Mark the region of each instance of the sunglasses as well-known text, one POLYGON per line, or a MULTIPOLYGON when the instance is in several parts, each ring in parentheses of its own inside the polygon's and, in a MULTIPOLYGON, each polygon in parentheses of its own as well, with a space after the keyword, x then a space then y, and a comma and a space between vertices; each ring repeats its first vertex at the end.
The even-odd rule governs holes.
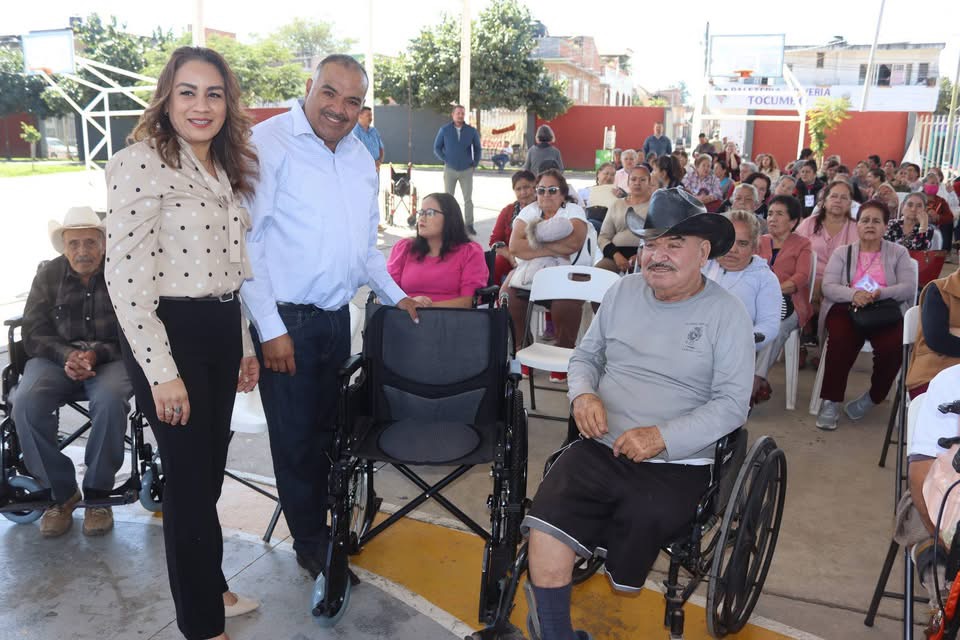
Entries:
POLYGON ((536 187, 535 191, 537 195, 543 195, 547 194, 551 195, 555 195, 560 192, 560 188, 556 186, 551 186, 549 187, 536 187))
POLYGON ((443 213, 442 211, 430 208, 431 209, 422 209, 417 212, 417 216, 423 218, 423 217, 427 218, 431 218, 438 215, 442 215, 443 213))

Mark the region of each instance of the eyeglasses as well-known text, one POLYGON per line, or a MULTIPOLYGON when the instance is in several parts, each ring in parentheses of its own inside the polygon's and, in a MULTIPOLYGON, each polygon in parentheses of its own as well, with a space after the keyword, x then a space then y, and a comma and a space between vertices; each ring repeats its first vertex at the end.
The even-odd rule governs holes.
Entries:
POLYGON ((437 215, 442 215, 443 213, 442 211, 430 208, 431 209, 422 209, 416 213, 418 217, 422 217, 431 218, 437 215))
POLYGON ((548 187, 536 187, 535 191, 537 195, 543 195, 547 194, 551 195, 555 195, 560 192, 560 187, 554 186, 548 187))

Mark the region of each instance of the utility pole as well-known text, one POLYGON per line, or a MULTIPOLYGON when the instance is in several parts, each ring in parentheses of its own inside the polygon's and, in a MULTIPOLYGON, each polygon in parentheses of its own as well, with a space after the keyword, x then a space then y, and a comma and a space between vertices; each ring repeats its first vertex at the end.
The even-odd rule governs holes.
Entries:
POLYGON ((471 58, 471 28, 470 5, 469 0, 462 0, 461 26, 460 75, 460 84, 459 101, 463 106, 468 116, 470 113, 470 94, 471 78, 470 74, 471 58))
POLYGON ((365 59, 365 69, 368 80, 368 86, 364 102, 366 106, 370 107, 372 115, 375 115, 374 111, 374 75, 375 71, 374 56, 374 0, 368 0, 368 37, 366 54, 365 59))
POLYGON ((203 0, 195 0, 194 5, 194 18, 192 28, 192 44, 196 47, 204 47, 206 44, 205 33, 203 0))
POLYGON ((885 3, 885 0, 881 0, 874 40, 871 49, 867 65, 865 82, 861 100, 860 111, 866 111, 867 104, 874 73, 874 61, 882 20, 885 3))

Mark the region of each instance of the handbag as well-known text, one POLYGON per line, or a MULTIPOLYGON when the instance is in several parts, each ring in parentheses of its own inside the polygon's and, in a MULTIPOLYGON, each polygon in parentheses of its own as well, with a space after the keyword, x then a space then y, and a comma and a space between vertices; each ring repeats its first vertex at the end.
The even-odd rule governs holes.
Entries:
MULTIPOLYGON (((895 324, 902 320, 900 305, 894 298, 885 298, 861 307, 850 306, 849 311, 852 322, 857 329, 864 333, 869 333, 895 324)), ((852 245, 848 245, 847 252, 846 274, 849 286, 851 283, 851 277, 852 245)))

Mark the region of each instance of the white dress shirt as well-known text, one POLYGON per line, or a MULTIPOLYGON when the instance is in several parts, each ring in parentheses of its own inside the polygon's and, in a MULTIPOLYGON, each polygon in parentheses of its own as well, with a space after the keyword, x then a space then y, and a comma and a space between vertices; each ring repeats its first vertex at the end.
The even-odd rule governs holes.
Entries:
POLYGON ((263 342, 287 333, 277 308, 277 302, 312 305, 325 310, 335 310, 350 302, 360 286, 368 283, 381 299, 394 305, 406 296, 387 273, 385 259, 376 246, 379 215, 377 175, 371 155, 355 136, 348 135, 341 139, 334 152, 315 134, 301 107, 297 106, 254 127, 252 139, 259 153, 260 177, 254 197, 247 203, 253 225, 247 236, 247 247, 254 274, 241 288, 242 299, 263 342))

